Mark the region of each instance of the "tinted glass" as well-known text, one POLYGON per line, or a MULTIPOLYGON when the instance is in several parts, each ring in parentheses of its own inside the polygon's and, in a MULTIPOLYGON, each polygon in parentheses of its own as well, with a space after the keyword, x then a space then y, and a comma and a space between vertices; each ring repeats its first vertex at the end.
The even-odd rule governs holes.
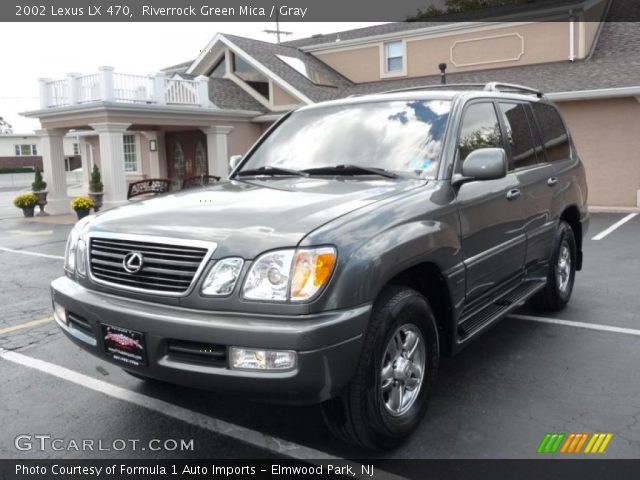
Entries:
POLYGON ((501 132, 497 116, 494 107, 492 103, 476 103, 468 107, 465 111, 459 138, 459 156, 458 171, 461 168, 461 164, 472 151, 482 148, 503 148, 501 132))
POLYGON ((551 105, 540 103, 533 103, 533 108, 547 153, 549 161, 556 161, 569 158, 570 154, 569 139, 565 128, 561 118, 557 110, 551 105))
POLYGON ((233 73, 260 94, 267 99, 269 99, 269 83, 267 78, 263 74, 259 72, 241 58, 234 54, 232 55, 233 63, 233 73))
POLYGON ((348 164, 380 168, 421 177, 434 177, 437 172, 443 137, 451 106, 450 101, 430 100, 416 101, 390 101, 325 107, 295 112, 273 132, 251 156, 245 164, 243 170, 258 168, 267 165, 299 170, 348 164))
POLYGON ((522 104, 512 103, 499 103, 500 109, 503 115, 506 131, 508 141, 510 145, 515 168, 536 165, 537 161, 534 142, 526 111, 526 106, 522 104))

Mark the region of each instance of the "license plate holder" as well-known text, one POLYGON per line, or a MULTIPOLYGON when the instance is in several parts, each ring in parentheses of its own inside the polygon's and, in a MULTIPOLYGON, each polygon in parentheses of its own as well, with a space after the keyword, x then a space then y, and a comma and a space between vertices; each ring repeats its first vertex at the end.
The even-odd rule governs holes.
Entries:
POLYGON ((146 366, 146 350, 144 334, 140 332, 107 324, 102 324, 103 341, 106 354, 115 360, 128 365, 137 366, 146 366))

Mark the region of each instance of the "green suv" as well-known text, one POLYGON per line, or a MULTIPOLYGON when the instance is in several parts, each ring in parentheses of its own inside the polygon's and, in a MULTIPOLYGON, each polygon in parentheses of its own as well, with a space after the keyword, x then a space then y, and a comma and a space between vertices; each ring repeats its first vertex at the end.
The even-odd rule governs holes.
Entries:
POLYGON ((582 266, 582 241, 588 226, 586 171, 557 108, 536 91, 515 85, 491 84, 418 88, 315 104, 284 115, 241 160, 234 158, 228 181, 168 194, 81 219, 71 232, 66 249, 65 275, 51 283, 55 318, 68 337, 79 346, 143 379, 149 378, 268 401, 301 404, 321 403, 327 426, 340 438, 368 449, 392 449, 418 426, 433 393, 440 355, 452 355, 526 301, 545 310, 561 310, 570 299, 576 271, 582 266))

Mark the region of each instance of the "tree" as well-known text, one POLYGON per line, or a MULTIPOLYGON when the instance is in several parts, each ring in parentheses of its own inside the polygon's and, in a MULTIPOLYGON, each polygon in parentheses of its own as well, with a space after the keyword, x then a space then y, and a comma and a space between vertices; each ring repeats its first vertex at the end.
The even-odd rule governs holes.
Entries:
POLYGON ((32 184, 32 190, 35 192, 40 192, 46 190, 47 184, 43 179, 42 174, 40 168, 36 167, 35 172, 35 176, 34 181, 32 184))
POLYGON ((103 192, 103 184, 101 181, 101 174, 96 164, 94 164, 91 176, 89 187, 89 191, 92 193, 99 193, 103 192))
POLYGON ((408 21, 414 21, 421 20, 444 15, 466 13, 484 9, 495 8, 531 3, 530 0, 446 0, 444 10, 431 5, 425 9, 418 9, 416 16, 409 18, 408 21))
POLYGON ((0 118, 0 134, 9 134, 13 133, 13 130, 11 125, 1 117, 0 118))

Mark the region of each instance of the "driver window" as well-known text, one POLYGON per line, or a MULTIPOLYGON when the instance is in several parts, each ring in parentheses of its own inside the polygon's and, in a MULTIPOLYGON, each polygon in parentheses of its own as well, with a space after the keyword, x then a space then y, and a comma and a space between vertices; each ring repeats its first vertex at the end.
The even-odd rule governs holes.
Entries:
POLYGON ((461 172, 462 163, 471 152, 480 148, 503 148, 502 135, 497 115, 493 103, 475 103, 469 106, 465 111, 461 126, 458 144, 456 171, 457 173, 461 172))

